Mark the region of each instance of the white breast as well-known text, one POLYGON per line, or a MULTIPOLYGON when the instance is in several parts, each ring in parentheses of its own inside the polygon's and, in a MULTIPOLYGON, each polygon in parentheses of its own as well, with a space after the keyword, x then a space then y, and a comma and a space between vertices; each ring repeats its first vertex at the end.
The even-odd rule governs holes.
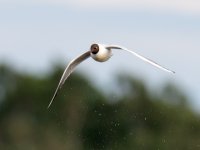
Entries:
POLYGON ((100 44, 98 44, 99 46, 99 52, 96 54, 92 54, 91 52, 91 57, 95 60, 101 62, 107 61, 112 55, 112 53, 110 49, 106 49, 104 45, 100 44))

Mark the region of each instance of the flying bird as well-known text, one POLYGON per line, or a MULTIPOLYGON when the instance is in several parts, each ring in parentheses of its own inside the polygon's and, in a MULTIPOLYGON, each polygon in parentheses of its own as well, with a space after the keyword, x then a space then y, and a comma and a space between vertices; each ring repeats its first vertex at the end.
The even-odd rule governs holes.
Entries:
POLYGON ((69 76, 74 70, 77 65, 78 65, 83 61, 90 57, 91 57, 96 61, 100 62, 104 62, 108 60, 112 55, 112 49, 115 49, 124 50, 131 53, 132 54, 146 62, 149 63, 154 66, 167 72, 171 73, 175 73, 175 72, 164 67, 153 61, 152 60, 145 57, 139 54, 124 47, 117 45, 112 45, 96 44, 92 44, 89 50, 71 61, 70 61, 68 65, 64 71, 64 72, 56 89, 54 94, 48 106, 48 108, 50 107, 53 101, 57 95, 58 92, 62 87, 66 80, 69 76))

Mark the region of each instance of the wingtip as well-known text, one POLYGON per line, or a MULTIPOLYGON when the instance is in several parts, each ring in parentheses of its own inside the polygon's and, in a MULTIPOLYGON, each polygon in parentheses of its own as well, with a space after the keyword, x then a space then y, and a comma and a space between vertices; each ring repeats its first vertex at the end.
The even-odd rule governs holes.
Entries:
POLYGON ((49 109, 52 103, 57 95, 57 92, 56 92, 50 102, 47 108, 48 109, 49 109))
POLYGON ((171 73, 174 74, 177 72, 170 70, 171 73))
POLYGON ((53 100, 51 100, 51 101, 47 107, 47 109, 49 109, 51 105, 53 100))
POLYGON ((51 105, 50 103, 47 107, 47 109, 49 109, 51 105))

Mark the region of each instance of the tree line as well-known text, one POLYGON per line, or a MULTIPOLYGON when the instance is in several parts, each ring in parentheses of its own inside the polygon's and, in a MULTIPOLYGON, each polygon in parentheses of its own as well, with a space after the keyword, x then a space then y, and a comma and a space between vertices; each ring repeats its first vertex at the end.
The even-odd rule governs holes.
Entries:
POLYGON ((159 95, 150 91, 142 80, 125 75, 118 76, 115 81, 120 84, 120 89, 126 91, 124 95, 117 98, 114 96, 109 97, 105 95, 81 74, 74 73, 69 79, 67 83, 59 93, 50 109, 46 109, 48 104, 54 91, 58 81, 64 69, 58 66, 54 68, 45 76, 38 76, 17 71, 14 69, 5 65, 0 65, 0 149, 5 150, 102 150, 124 150, 122 149, 153 150, 157 149, 166 150, 172 149, 181 150, 195 150, 200 149, 200 119, 199 115, 192 111, 188 105, 189 100, 179 88, 170 84, 166 85, 161 91, 159 95))

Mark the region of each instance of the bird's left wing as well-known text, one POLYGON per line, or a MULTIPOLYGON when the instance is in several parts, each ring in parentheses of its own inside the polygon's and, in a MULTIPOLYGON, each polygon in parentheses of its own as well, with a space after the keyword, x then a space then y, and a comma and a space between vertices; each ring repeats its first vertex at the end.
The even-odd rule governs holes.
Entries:
POLYGON ((174 71, 167 69, 167 68, 160 65, 154 61, 139 54, 124 47, 116 45, 108 45, 110 46, 106 46, 106 48, 111 49, 119 49, 127 51, 139 58, 148 63, 149 63, 154 66, 158 68, 171 73, 176 73, 174 71))
POLYGON ((60 89, 61 89, 66 80, 73 71, 74 71, 75 67, 83 61, 90 57, 90 51, 88 51, 83 54, 79 56, 71 61, 70 61, 63 74, 58 85, 54 94, 48 106, 48 108, 50 107, 53 101, 57 95, 57 93, 59 90, 60 89))

